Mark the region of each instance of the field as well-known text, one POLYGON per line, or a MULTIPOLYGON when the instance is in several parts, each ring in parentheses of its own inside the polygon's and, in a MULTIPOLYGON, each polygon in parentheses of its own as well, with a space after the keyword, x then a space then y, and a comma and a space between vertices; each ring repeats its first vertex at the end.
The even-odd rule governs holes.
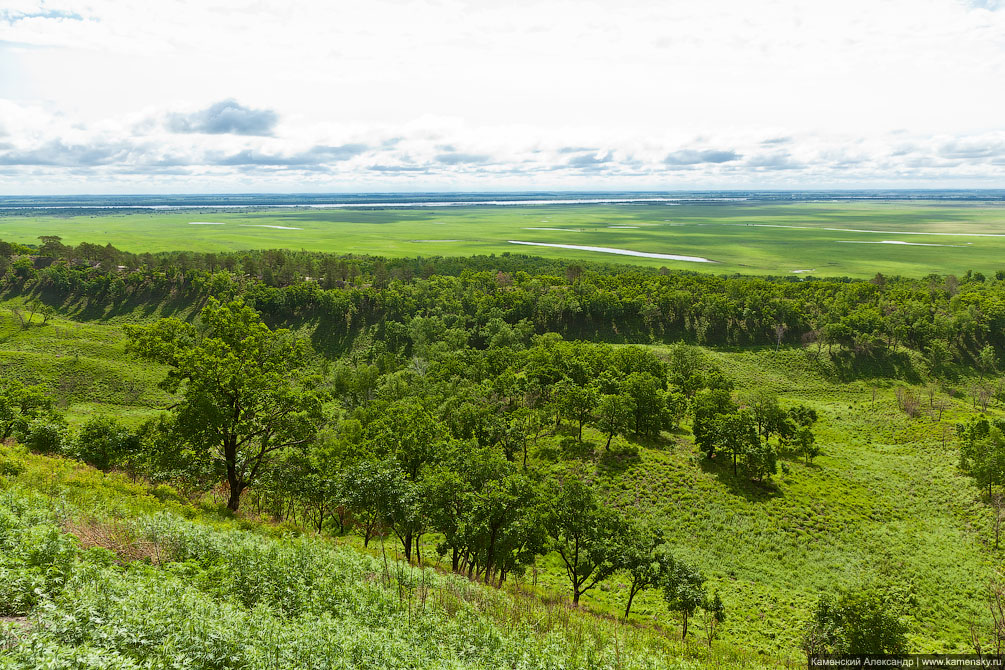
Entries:
MULTIPOLYGON (((1001 552, 992 548, 990 514, 973 484, 959 473, 954 440, 943 446, 944 429, 971 411, 965 373, 936 392, 950 404, 941 420, 926 411, 913 420, 898 409, 894 389, 903 383, 884 379, 884 370, 852 366, 798 348, 705 350, 729 372, 741 394, 758 387, 776 391, 785 404, 805 403, 820 413, 817 435, 823 452, 810 467, 790 457, 771 485, 759 485, 701 459, 687 428, 649 444, 618 437, 607 454, 601 434, 587 427, 584 445, 575 444, 570 431, 543 439, 532 457, 535 468, 560 476, 571 472, 594 483, 610 503, 626 511, 659 518, 674 546, 707 573, 726 604, 729 616, 721 631, 720 649, 742 654, 761 654, 765 660, 798 659, 801 630, 819 596, 836 588, 878 579, 904 591, 913 604, 910 648, 921 651, 968 651, 970 622, 983 618, 981 592, 1001 552)), ((42 383, 63 399, 72 424, 97 414, 115 415, 134 425, 171 402, 155 385, 163 373, 126 356, 119 322, 76 322, 57 317, 44 326, 17 329, 5 304, 0 308, 0 368, 29 381, 42 383)), ((558 557, 549 554, 518 585, 551 599, 568 589, 558 557)), ((637 597, 632 620, 673 631, 678 626, 655 591, 637 597)), ((624 609, 626 584, 618 575, 583 601, 599 614, 614 616, 624 609)), ((899 353, 899 372, 927 402, 928 368, 918 355, 899 353)), ((425 555, 431 558, 436 537, 427 537, 425 555)), ((359 537, 339 540, 362 549, 359 537)))
POLYGON ((0 216, 0 239, 34 244, 39 235, 60 235, 67 244, 87 243, 110 244, 129 252, 148 252, 186 250, 204 252, 258 248, 284 248, 390 256, 419 256, 518 253, 724 273, 870 277, 878 273, 918 277, 933 273, 964 274, 968 269, 992 275, 1005 265, 1005 207, 995 203, 897 202, 803 202, 790 204, 638 205, 590 205, 420 208, 410 209, 302 209, 196 210, 68 216, 0 216), (705 258, 707 263, 544 246, 516 245, 513 241, 552 245, 569 245, 705 258))

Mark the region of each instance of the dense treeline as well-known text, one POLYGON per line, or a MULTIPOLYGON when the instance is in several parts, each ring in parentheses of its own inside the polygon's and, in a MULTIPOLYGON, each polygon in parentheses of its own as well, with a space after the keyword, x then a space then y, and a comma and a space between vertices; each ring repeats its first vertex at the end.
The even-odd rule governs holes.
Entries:
POLYGON ((180 295, 192 300, 215 296, 225 300, 240 294, 274 326, 314 321, 323 327, 324 338, 343 347, 366 331, 390 343, 401 341, 419 318, 428 320, 426 329, 454 332, 468 347, 485 348, 504 326, 537 333, 556 332, 564 337, 637 343, 686 341, 706 345, 801 344, 864 355, 884 354, 904 346, 925 352, 936 371, 952 362, 975 362, 986 345, 1005 354, 1005 270, 990 278, 978 273, 908 279, 877 276, 871 280, 728 277, 694 273, 572 263, 515 255, 464 258, 388 259, 278 250, 209 254, 183 252, 139 255, 91 244, 67 247, 56 237, 44 237, 35 249, 0 242, 0 275, 7 290, 38 293, 55 301, 84 300, 105 306, 138 301, 157 301, 180 295))

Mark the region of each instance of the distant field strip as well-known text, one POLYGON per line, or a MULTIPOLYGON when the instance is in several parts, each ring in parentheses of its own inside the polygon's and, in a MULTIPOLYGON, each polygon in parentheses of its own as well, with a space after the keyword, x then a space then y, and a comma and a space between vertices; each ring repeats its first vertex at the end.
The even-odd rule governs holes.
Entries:
POLYGON ((754 227, 779 228, 792 229, 822 231, 864 233, 881 234, 916 235, 952 236, 969 237, 1005 237, 1005 234, 993 233, 972 233, 905 231, 856 229, 842 228, 769 224, 725 224, 728 225, 742 225, 754 227))
POLYGON ((914 246, 939 247, 966 248, 966 245, 937 244, 935 243, 923 243, 887 240, 881 241, 847 240, 837 240, 838 243, 861 244, 877 244, 900 245, 914 246))
POLYGON ((198 211, 157 210, 5 215, 0 211, 0 240, 37 244, 41 235, 61 236, 64 244, 109 244, 131 252, 186 251, 205 253, 279 248, 392 257, 462 256, 522 253, 579 261, 595 261, 754 275, 811 274, 823 277, 873 277, 876 273, 920 277, 933 273, 964 275, 968 271, 992 274, 1005 269, 1005 204, 974 206, 930 202, 900 203, 818 203, 770 204, 745 202, 706 204, 636 201, 617 203, 563 205, 541 199, 538 203, 506 201, 507 206, 432 206, 436 203, 395 203, 396 207, 368 207, 336 207, 204 208, 198 211), (858 240, 875 243, 836 247, 835 242, 858 240), (943 246, 927 246, 916 235, 938 236, 927 240, 943 246), (888 244, 899 239, 918 240, 915 244, 888 244))
POLYGON ((640 257, 704 263, 714 263, 716 262, 703 257, 669 254, 655 253, 605 247, 596 247, 590 246, 532 242, 509 240, 509 243, 523 245, 566 249, 597 252, 640 257))

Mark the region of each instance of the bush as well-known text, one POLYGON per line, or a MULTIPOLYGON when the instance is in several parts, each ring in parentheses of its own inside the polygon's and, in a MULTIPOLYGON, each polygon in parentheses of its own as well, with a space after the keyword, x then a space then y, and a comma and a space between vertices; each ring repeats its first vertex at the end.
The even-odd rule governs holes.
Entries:
POLYGON ((151 494, 161 502, 175 502, 184 504, 189 501, 174 487, 167 484, 159 484, 151 489, 151 494))
POLYGON ((48 455, 62 453, 69 442, 66 425, 61 421, 54 418, 43 418, 31 422, 19 439, 30 450, 34 452, 48 455))
POLYGON ((24 461, 22 460, 0 454, 0 477, 15 477, 23 473, 26 467, 24 461))
POLYGON ((814 615, 804 637, 804 647, 809 654, 896 654, 905 652, 907 644, 906 634, 908 627, 901 617, 903 605, 896 597, 876 587, 841 591, 837 596, 826 595, 818 602, 814 615))
POLYGON ((137 450, 139 443, 138 438, 118 421, 110 417, 95 417, 88 421, 83 427, 71 451, 74 457, 99 469, 104 470, 121 462, 123 458, 137 450))

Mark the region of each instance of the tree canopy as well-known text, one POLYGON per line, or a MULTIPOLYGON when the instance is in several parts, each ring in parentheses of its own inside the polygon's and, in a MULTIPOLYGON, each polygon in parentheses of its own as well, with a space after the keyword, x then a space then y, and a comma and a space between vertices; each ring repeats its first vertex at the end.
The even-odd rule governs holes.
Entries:
POLYGON ((225 473, 230 493, 227 507, 238 510, 241 493, 256 481, 277 451, 311 442, 321 417, 321 402, 305 378, 309 348, 305 342, 292 338, 286 330, 274 331, 264 324, 256 311, 239 300, 224 304, 211 297, 196 326, 170 317, 149 326, 127 326, 128 350, 139 356, 171 367, 161 387, 181 398, 171 409, 174 434, 195 459, 207 459, 225 473))

